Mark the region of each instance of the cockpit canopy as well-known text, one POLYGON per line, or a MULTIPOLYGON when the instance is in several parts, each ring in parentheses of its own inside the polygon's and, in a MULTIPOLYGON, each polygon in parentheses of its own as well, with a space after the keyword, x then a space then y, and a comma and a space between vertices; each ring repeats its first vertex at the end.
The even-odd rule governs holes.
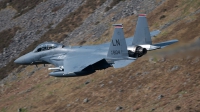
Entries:
POLYGON ((65 46, 63 45, 58 43, 52 42, 45 42, 41 44, 36 47, 33 51, 34 52, 39 52, 53 49, 58 48, 62 48, 65 46))

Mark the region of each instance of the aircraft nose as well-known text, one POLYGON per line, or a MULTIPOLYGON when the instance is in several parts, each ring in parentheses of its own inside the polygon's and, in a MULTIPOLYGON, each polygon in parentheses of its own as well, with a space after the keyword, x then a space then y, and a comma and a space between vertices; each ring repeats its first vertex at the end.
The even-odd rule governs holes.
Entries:
POLYGON ((27 55, 24 55, 15 60, 14 63, 19 64, 25 64, 23 65, 31 64, 32 60, 32 57, 31 59, 30 54, 25 54, 27 55))
POLYGON ((21 57, 17 59, 13 62, 19 64, 23 64, 23 57, 22 59, 21 57))

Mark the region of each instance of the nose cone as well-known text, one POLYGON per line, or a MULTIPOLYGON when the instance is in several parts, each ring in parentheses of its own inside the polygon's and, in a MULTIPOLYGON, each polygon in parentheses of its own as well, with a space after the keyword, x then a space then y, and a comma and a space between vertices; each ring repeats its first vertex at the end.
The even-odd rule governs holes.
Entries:
POLYGON ((25 55, 20 57, 13 62, 19 64, 27 65, 32 63, 32 60, 29 54, 27 54, 25 55))
POLYGON ((20 57, 14 61, 14 63, 19 64, 23 64, 24 62, 23 63, 23 58, 20 57))
POLYGON ((17 58, 14 62, 14 63, 21 64, 26 64, 24 58, 22 57, 17 58))
POLYGON ((17 59, 14 61, 14 63, 19 64, 20 61, 17 59))

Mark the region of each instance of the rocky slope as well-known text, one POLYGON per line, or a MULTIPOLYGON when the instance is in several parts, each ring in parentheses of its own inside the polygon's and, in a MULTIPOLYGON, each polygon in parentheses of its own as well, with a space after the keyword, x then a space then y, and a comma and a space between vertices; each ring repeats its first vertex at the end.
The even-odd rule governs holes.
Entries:
POLYGON ((198 68, 199 64, 199 43, 200 13, 200 2, 197 0, 179 0, 175 1, 171 0, 133 0, 117 1, 109 0, 92 2, 92 6, 90 0, 84 1, 63 1, 47 0, 40 3, 22 15, 15 17, 18 13, 14 6, 12 8, 12 3, 8 4, 6 8, 0 10, 0 34, 4 35, 11 30, 13 34, 5 35, 12 41, 9 41, 10 44, 2 48, 1 59, 2 75, 7 77, 0 81, 1 86, 0 107, 0 111, 93 111, 183 111, 200 111, 199 86, 199 79, 200 72, 198 68), (11 60, 33 49, 38 43, 49 40, 60 42, 66 45, 74 45, 97 44, 109 41, 113 30, 111 26, 114 23, 123 23, 126 37, 133 35, 135 25, 138 13, 148 13, 148 21, 151 30, 156 29, 162 30, 161 34, 154 38, 154 42, 162 41, 172 39, 180 39, 179 43, 171 47, 155 52, 151 52, 125 68, 119 69, 110 68, 106 70, 99 71, 89 76, 74 78, 57 78, 49 77, 47 69, 50 65, 45 67, 41 66, 37 68, 33 66, 14 66, 11 60), (118 3, 112 6, 114 2, 118 3))
MULTIPOLYGON (((82 0, 69 0, 65 1, 61 0, 60 1, 54 0, 49 0, 45 2, 42 2, 26 13, 16 18, 12 18, 16 15, 17 11, 11 7, 8 7, 0 11, 0 32, 4 30, 10 29, 14 27, 18 27, 22 30, 18 30, 15 34, 15 35, 12 39, 12 43, 11 43, 6 47, 4 48, 2 53, 0 55, 1 59, 0 60, 0 67, 4 66, 14 58, 16 58, 20 53, 21 52, 32 43, 37 40, 49 30, 50 29, 46 28, 48 25, 52 25, 50 27, 54 28, 58 23, 62 21, 64 17, 65 17, 79 7, 83 2, 82 0), (61 8, 56 11, 52 11, 59 6, 63 6, 61 8)), ((4 38, 6 37, 2 37, 0 38, 4 38)))

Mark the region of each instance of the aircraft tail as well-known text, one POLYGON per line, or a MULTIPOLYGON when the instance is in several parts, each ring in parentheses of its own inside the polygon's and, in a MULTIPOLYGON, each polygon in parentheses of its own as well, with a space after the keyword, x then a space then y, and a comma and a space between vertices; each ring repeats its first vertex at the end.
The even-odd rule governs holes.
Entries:
POLYGON ((158 30, 156 30, 150 33, 147 20, 146 15, 147 14, 140 14, 138 18, 138 19, 134 35, 132 45, 135 46, 140 46, 144 48, 149 51, 152 50, 160 49, 170 45, 177 42, 179 41, 177 39, 158 43, 154 44, 152 44, 152 40, 151 37, 155 36, 161 32, 158 30))
POLYGON ((115 27, 114 32, 114 33, 111 40, 110 45, 108 52, 107 57, 111 58, 115 58, 119 59, 120 58, 124 58, 128 57, 128 54, 127 47, 124 35, 123 28, 122 24, 114 24, 113 26, 115 27))
POLYGON ((113 67, 116 68, 120 68, 126 66, 135 60, 135 58, 132 58, 128 56, 127 44, 126 43, 124 35, 123 28, 122 24, 114 24, 113 26, 115 27, 113 36, 112 37, 112 41, 111 39, 110 46, 108 52, 107 57, 111 62, 113 67))
POLYGON ((139 45, 150 44, 151 46, 152 42, 151 37, 147 21, 146 16, 146 14, 140 14, 138 18, 138 19, 135 31, 133 40, 132 45, 139 45))

